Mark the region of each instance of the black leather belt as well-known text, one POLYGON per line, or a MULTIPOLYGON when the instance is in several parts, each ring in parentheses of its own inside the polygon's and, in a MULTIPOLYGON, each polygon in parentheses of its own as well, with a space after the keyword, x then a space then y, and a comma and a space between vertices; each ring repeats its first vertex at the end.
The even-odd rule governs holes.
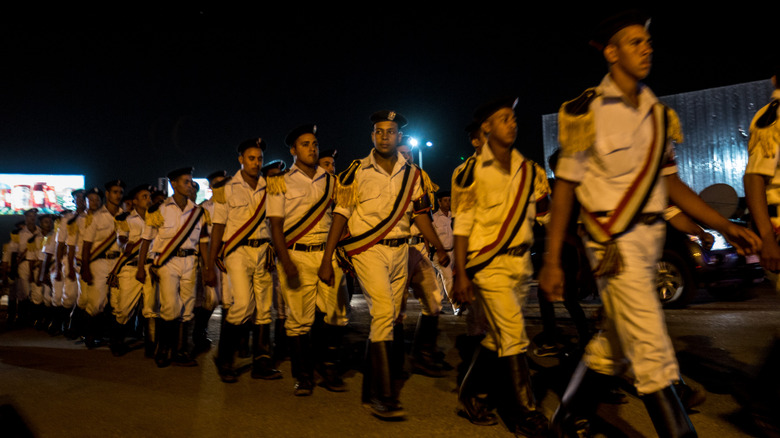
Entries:
POLYGON ((522 256, 527 252, 530 247, 530 245, 526 243, 525 243, 518 246, 508 248, 507 250, 502 253, 504 254, 514 256, 522 256))
POLYGON ((186 257, 198 255, 198 254, 197 250, 193 249, 178 249, 174 255, 176 257, 186 257))
POLYGON ((415 245, 419 243, 422 243, 424 240, 422 236, 413 236, 408 239, 408 244, 411 245, 415 245))
POLYGON ((324 251, 326 243, 323 243, 314 245, 310 245, 294 243, 289 249, 294 251, 311 252, 324 251))
MULTIPOLYGON (((637 214, 632 223, 641 223, 645 225, 651 225, 659 221, 663 220, 663 213, 659 212, 650 212, 646 213, 641 213, 637 214)), ((594 212, 593 215, 597 217, 609 217, 614 213, 611 211, 603 211, 601 212, 594 212)))
POLYGON ((120 257, 121 253, 117 251, 113 251, 111 252, 107 252, 98 256, 99 257, 95 257, 95 259, 104 259, 102 258, 109 259, 115 259, 120 257))
POLYGON ((261 246, 266 243, 270 243, 270 239, 248 239, 244 245, 247 246, 254 248, 257 248, 261 246))
MULTIPOLYGON (((131 266, 138 266, 138 259, 134 259, 126 264, 126 265, 131 266)), ((147 264, 152 264, 154 261, 154 259, 148 259, 146 263, 147 264)))
POLYGON ((392 247, 398 247, 407 243, 408 239, 406 238, 399 238, 395 239, 384 239, 379 241, 378 244, 379 244, 392 247))

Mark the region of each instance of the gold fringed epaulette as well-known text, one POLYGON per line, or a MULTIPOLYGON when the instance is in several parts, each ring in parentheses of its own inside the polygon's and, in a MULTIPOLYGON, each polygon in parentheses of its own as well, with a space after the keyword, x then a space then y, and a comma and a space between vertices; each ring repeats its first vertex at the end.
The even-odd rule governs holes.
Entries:
POLYGON ((780 145, 780 123, 776 123, 779 116, 778 111, 780 104, 780 100, 774 100, 767 105, 758 112, 751 122, 748 146, 749 155, 759 150, 765 158, 774 158, 780 145))
POLYGON ((335 192, 336 196, 336 204, 340 206, 349 207, 356 205, 357 201, 357 187, 354 183, 357 170, 361 167, 361 160, 354 160, 347 169, 340 173, 336 178, 336 188, 335 192))
POLYGON ((88 228, 91 224, 93 219, 93 215, 90 211, 86 216, 85 221, 85 228, 88 228))
POLYGON ((667 138, 673 141, 678 144, 684 141, 683 133, 678 115, 672 108, 666 106, 667 122, 667 138))
POLYGON ((76 232, 77 234, 78 229, 78 225, 77 221, 78 215, 75 215, 73 219, 68 220, 67 225, 67 229, 68 235, 75 235, 76 232))
POLYGON ((285 173, 281 173, 267 178, 266 183, 267 184, 266 189, 267 193, 271 195, 283 194, 286 193, 286 182, 284 177, 285 173))
POLYGON ((115 227, 116 230, 119 231, 129 232, 129 226, 126 220, 130 213, 128 212, 123 212, 114 217, 115 227))
POLYGON ((203 208, 203 215, 205 223, 209 226, 213 224, 212 223, 211 217, 209 211, 205 208, 203 208))
POLYGON ((146 225, 151 226, 149 227, 157 228, 161 227, 164 223, 164 219, 159 209, 159 206, 153 206, 148 209, 146 213, 145 220, 146 225))
POLYGON ((226 199, 224 190, 226 185, 232 179, 232 175, 216 183, 212 187, 212 199, 216 202, 222 204, 226 203, 226 199))
POLYGON ((535 173, 534 190, 537 195, 547 195, 551 193, 549 182, 546 172, 539 164, 533 162, 535 169, 535 173))
POLYGON ((456 215, 461 212, 472 208, 476 203, 476 191, 474 173, 476 162, 476 157, 472 156, 466 161, 460 169, 456 169, 456 173, 453 177, 453 186, 451 196, 451 206, 456 215))
POLYGON ((19 243, 19 238, 18 233, 11 232, 11 241, 15 243, 19 243))
POLYGON ((564 103, 559 109, 558 118, 558 125, 559 129, 558 141, 563 151, 570 152, 578 152, 586 150, 594 144, 595 140, 595 117, 593 112, 590 108, 590 104, 599 95, 596 88, 589 88, 585 92, 575 99, 564 103))

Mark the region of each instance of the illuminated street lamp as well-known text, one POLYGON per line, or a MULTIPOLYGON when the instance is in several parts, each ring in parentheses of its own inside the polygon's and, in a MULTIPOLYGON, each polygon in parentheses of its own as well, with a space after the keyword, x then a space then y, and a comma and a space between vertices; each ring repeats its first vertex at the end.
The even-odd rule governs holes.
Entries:
MULTIPOLYGON (((414 149, 417 149, 418 155, 418 164, 420 168, 423 168, 423 159, 422 152, 423 148, 420 145, 418 140, 414 137, 410 137, 409 142, 410 146, 414 149)), ((429 148, 433 146, 433 143, 430 141, 425 142, 425 146, 429 148)))

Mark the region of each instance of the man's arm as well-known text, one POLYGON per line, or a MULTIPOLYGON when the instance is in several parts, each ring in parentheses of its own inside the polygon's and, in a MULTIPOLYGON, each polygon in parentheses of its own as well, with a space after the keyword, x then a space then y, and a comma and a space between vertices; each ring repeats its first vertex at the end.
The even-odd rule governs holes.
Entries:
POLYGON ((575 188, 579 184, 556 177, 554 185, 550 213, 550 221, 547 226, 547 234, 543 259, 543 265, 539 273, 539 287, 545 294, 546 298, 550 301, 562 301, 564 290, 564 274, 561 265, 561 254, 563 242, 566 235, 575 199, 575 188))
POLYGON ((438 261, 441 266, 446 267, 450 262, 449 257, 432 225, 431 216, 428 214, 421 214, 414 217, 414 222, 420 230, 426 240, 435 246, 438 261))
POLYGON ((276 254, 285 272, 285 276, 288 284, 293 285, 299 284, 297 268, 292 260, 291 260, 284 235, 284 217, 269 217, 271 236, 272 243, 276 254))
POLYGON ((329 230, 321 264, 318 273, 320 280, 332 287, 334 283, 334 276, 332 264, 332 257, 341 238, 345 227, 347 223, 347 218, 339 213, 334 213, 332 217, 332 222, 329 230))
POLYGON ((677 174, 665 176, 670 200, 684 212, 694 219, 720 232, 737 250, 740 255, 753 254, 761 249, 761 239, 750 230, 734 223, 725 218, 707 204, 685 184, 680 180, 677 174))
POLYGON ((743 178, 747 205, 749 210, 755 227, 759 234, 762 244, 760 255, 760 263, 766 269, 775 272, 780 270, 780 248, 777 243, 775 229, 771 222, 768 210, 768 204, 766 193, 767 177, 760 174, 747 173, 743 178))
POLYGON ((216 273, 215 269, 218 256, 223 244, 222 240, 224 235, 225 225, 226 224, 214 223, 212 227, 209 242, 208 258, 204 264, 204 283, 209 286, 216 286, 216 273))
POLYGON ((145 283, 146 279, 146 274, 145 265, 151 241, 144 238, 141 242, 139 250, 136 278, 140 283, 145 283))

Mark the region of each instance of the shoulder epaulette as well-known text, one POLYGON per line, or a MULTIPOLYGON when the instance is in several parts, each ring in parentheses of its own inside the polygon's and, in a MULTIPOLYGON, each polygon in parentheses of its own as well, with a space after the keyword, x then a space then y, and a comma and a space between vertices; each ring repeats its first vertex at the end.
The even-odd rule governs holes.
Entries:
POLYGON ((267 193, 273 195, 286 193, 286 182, 284 177, 287 172, 286 170, 282 173, 266 178, 266 189, 267 193))
POLYGON ((667 125, 667 138, 677 143, 682 143, 684 138, 679 118, 676 112, 672 108, 665 106, 666 111, 667 125))
POLYGON ((131 212, 123 212, 114 217, 115 225, 116 230, 129 232, 129 226, 126 220, 130 213, 131 212))
POLYGON ((147 210, 145 218, 145 224, 155 228, 161 227, 164 223, 164 219, 160 210, 159 206, 161 205, 157 204, 152 206, 147 210))
POLYGON ((88 212, 85 219, 85 228, 89 227, 91 224, 93 220, 93 216, 92 212, 88 212))
POLYGON ((562 150, 574 152, 587 150, 595 141, 595 131, 594 114, 591 110, 590 106, 593 101, 599 94, 596 88, 589 88, 577 98, 564 103, 561 107, 558 114, 558 121, 559 131, 558 140, 562 150))
POLYGON ((551 191, 548 178, 545 170, 538 163, 531 161, 534 167, 535 171, 535 175, 534 188, 536 192, 540 194, 542 193, 549 194, 551 191))
POLYGON ((336 201, 338 205, 347 206, 352 206, 356 204, 357 200, 357 187, 353 184, 355 179, 355 175, 361 164, 361 160, 354 160, 347 169, 339 173, 336 179, 336 201))
POLYGON ((754 117, 751 123, 750 130, 750 135, 748 145, 750 155, 759 147, 765 158, 773 158, 780 143, 780 123, 776 123, 779 116, 778 111, 780 107, 780 100, 773 100, 759 111, 754 117))
POLYGON ((209 212, 208 209, 205 208, 201 206, 201 207, 203 211, 203 217, 206 224, 207 225, 212 225, 211 217, 209 212))
POLYGON ((224 179, 216 183, 212 187, 212 198, 216 202, 222 204, 226 203, 226 199, 224 191, 226 184, 232 180, 232 176, 229 176, 224 179))
POLYGON ((453 178, 453 184, 451 198, 452 210, 457 214, 474 206, 476 202, 475 182, 474 175, 477 160, 476 156, 471 156, 457 172, 453 178))
POLYGON ((10 237, 11 237, 11 241, 15 243, 19 243, 19 240, 18 231, 14 230, 17 232, 12 231, 10 237))

